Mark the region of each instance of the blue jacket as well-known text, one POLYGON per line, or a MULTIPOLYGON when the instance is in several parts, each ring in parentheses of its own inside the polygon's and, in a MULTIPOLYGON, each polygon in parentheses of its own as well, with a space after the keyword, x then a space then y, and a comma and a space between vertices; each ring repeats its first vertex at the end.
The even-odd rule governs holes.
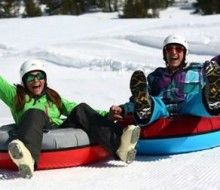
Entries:
MULTIPOLYGON (((176 113, 180 105, 185 99, 186 95, 190 94, 191 93, 196 93, 201 92, 203 87, 204 87, 205 81, 203 75, 203 65, 199 63, 192 63, 188 65, 187 66, 180 69, 174 73, 170 73, 167 68, 157 68, 156 70, 149 74, 147 78, 149 94, 154 97, 160 97, 165 104, 167 108, 170 113, 176 113)), ((132 102, 132 98, 130 98, 130 101, 122 106, 126 115, 129 112, 133 112, 134 110, 134 103, 132 102)))

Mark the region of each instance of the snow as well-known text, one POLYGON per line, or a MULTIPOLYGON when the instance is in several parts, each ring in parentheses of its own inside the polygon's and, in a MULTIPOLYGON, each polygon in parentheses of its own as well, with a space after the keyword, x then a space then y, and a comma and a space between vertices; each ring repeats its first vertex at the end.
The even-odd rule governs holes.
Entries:
MULTIPOLYGON (((208 60, 219 53, 220 47, 220 15, 208 16, 190 15, 191 10, 182 10, 176 7, 172 7, 162 12, 160 19, 118 19, 116 14, 97 13, 87 14, 80 16, 57 16, 22 19, 18 18, 8 19, 0 19, 0 53, 1 75, 12 83, 20 83, 19 68, 22 63, 29 58, 41 58, 47 61, 49 85, 60 93, 64 97, 80 102, 86 102, 95 108, 108 110, 111 105, 125 103, 130 96, 129 87, 129 79, 134 70, 141 69, 148 73, 157 67, 164 66, 161 48, 163 40, 167 35, 174 33, 184 35, 189 42, 189 50, 188 61, 202 62, 208 60)), ((43 190, 98 189, 106 190, 123 189, 185 189, 189 190, 202 189, 220 189, 219 177, 220 173, 220 147, 208 150, 185 154, 162 156, 137 156, 137 160, 129 166, 125 166, 119 161, 108 160, 85 166, 64 169, 36 171, 32 179, 28 180, 20 178, 16 171, 7 171, 0 168, 0 188, 6 190, 22 190, 26 189, 43 190)), ((0 101, 0 120, 2 125, 13 122, 8 108, 0 101)))

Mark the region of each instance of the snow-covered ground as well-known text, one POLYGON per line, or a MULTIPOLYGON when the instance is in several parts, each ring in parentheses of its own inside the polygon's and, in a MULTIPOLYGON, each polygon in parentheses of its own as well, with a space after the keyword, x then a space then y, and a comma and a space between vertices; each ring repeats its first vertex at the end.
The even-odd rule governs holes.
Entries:
MULTIPOLYGON (((220 15, 208 16, 191 15, 189 10, 181 10, 177 8, 169 8, 161 13, 161 19, 129 19, 121 20, 116 18, 116 14, 95 13, 78 16, 58 16, 24 19, 0 19, 0 74, 13 83, 20 83, 19 68, 22 63, 29 58, 36 57, 41 58, 47 61, 49 85, 60 93, 64 97, 80 102, 86 102, 95 108, 108 110, 111 105, 123 103, 130 97, 129 86, 129 79, 134 70, 141 69, 148 73, 155 68, 164 65, 161 51, 163 39, 169 34, 177 33, 185 36, 190 46, 188 60, 200 62, 207 60, 220 53, 220 15)), ((129 189, 185 189, 189 190, 193 189, 220 189, 219 177, 220 173, 220 148, 185 154, 166 156, 138 156, 136 161, 127 167, 118 161, 109 160, 86 166, 56 170, 36 171, 34 177, 30 180, 20 178, 15 171, 8 171, 0 169, 0 190, 23 190, 27 189, 38 190, 45 190, 100 189, 129 189)), ((0 120, 2 125, 13 121, 8 108, 0 101, 0 120)))

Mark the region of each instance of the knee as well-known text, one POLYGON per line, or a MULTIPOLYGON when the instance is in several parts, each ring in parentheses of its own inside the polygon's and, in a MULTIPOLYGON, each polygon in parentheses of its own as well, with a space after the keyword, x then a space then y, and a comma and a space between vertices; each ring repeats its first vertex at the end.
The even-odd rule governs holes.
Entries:
POLYGON ((92 108, 87 104, 85 103, 82 103, 78 104, 79 105, 75 108, 78 110, 87 110, 92 108))
POLYGON ((45 112, 41 110, 37 109, 31 109, 27 110, 23 115, 22 118, 25 119, 23 118, 32 119, 38 118, 36 119, 43 118, 45 119, 47 116, 45 112))
POLYGON ((95 112, 88 104, 84 103, 79 103, 81 104, 78 104, 72 112, 73 113, 81 115, 86 114, 91 114, 95 112))

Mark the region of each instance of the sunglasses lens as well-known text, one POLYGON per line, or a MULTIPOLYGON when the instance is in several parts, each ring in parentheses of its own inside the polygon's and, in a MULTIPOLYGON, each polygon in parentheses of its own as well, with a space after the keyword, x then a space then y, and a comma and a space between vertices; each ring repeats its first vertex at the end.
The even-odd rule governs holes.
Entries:
POLYGON ((41 72, 38 73, 34 75, 32 74, 31 73, 27 75, 26 80, 26 82, 31 82, 35 80, 35 79, 40 80, 44 80, 45 79, 45 75, 41 72))
POLYGON ((168 46, 164 48, 166 49, 165 50, 169 53, 170 53, 175 50, 177 53, 180 53, 184 51, 184 48, 181 46, 168 46))
POLYGON ((169 53, 174 49, 170 46, 168 46, 164 49, 169 53))
POLYGON ((176 46, 176 51, 179 53, 183 52, 183 47, 179 46, 177 48, 176 46))
POLYGON ((26 82, 30 82, 34 80, 34 76, 32 75, 28 75, 26 78, 26 82))
POLYGON ((38 76, 36 76, 38 80, 41 80, 45 79, 45 75, 41 72, 36 75, 38 76))

